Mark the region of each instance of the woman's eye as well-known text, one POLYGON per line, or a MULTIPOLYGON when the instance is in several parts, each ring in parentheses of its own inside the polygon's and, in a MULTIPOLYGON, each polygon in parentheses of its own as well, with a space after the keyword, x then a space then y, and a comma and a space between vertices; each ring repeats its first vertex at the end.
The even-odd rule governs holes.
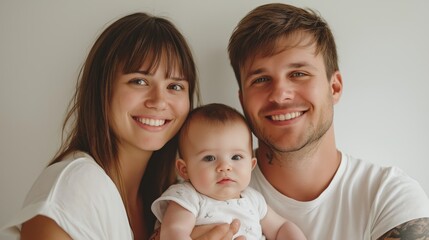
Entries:
POLYGON ((178 84, 170 84, 168 88, 176 91, 180 91, 184 90, 184 87, 182 85, 178 84))
POLYGON ((211 155, 206 155, 208 156, 204 156, 203 160, 209 162, 214 161, 216 159, 215 156, 211 155))
POLYGON ((231 159, 234 160, 240 160, 244 158, 240 155, 234 155, 234 157, 233 155, 231 159))
POLYGON ((130 82, 133 84, 145 86, 143 85, 147 85, 147 82, 143 79, 132 79, 130 82))

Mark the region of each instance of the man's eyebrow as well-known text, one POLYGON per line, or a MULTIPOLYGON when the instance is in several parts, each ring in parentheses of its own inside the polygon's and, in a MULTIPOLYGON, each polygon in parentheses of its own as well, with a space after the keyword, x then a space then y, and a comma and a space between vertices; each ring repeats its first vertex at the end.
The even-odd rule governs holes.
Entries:
POLYGON ((295 63, 288 64, 288 67, 295 68, 301 68, 307 66, 308 66, 310 65, 305 62, 297 62, 295 63))
MULTIPOLYGON (((286 65, 286 68, 299 68, 308 67, 314 69, 316 69, 316 67, 309 63, 305 61, 299 61, 301 62, 296 62, 290 63, 286 65)), ((256 69, 251 71, 246 75, 245 79, 247 79, 252 76, 260 74, 266 71, 265 68, 258 68, 256 69)))
POLYGON ((260 68, 253 70, 246 75, 244 79, 247 79, 254 75, 257 75, 263 73, 265 71, 264 68, 260 68))

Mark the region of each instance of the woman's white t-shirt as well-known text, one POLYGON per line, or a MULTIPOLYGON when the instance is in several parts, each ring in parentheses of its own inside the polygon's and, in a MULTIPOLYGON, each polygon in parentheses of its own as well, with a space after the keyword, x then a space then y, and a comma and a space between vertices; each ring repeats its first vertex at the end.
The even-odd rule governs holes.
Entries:
POLYGON ((19 236, 21 227, 21 224, 38 215, 42 215, 53 219, 72 239, 119 239, 124 240, 133 239, 132 231, 129 224, 127 214, 122 199, 116 186, 111 179, 99 165, 94 160, 91 156, 82 152, 75 152, 65 159, 46 168, 38 178, 32 187, 25 200, 22 208, 1 231, 6 232, 19 236))

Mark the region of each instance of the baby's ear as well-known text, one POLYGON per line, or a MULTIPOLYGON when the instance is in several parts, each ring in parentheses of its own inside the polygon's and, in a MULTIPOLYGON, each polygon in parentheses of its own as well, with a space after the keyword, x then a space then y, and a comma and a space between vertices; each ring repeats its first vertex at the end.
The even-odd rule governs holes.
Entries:
POLYGON ((189 179, 187 171, 186 162, 182 159, 178 158, 177 160, 176 158, 176 168, 178 172, 178 173, 184 180, 188 180, 189 179))
POLYGON ((251 160, 252 164, 252 171, 256 165, 257 161, 257 159, 253 157, 251 160))

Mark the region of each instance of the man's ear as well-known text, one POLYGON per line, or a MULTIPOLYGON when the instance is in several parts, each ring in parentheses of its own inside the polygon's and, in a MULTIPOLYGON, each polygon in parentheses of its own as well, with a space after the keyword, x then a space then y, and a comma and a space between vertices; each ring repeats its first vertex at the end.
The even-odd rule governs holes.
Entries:
POLYGON ((334 104, 338 103, 342 94, 343 86, 342 77, 339 71, 337 71, 331 76, 330 87, 332 92, 332 96, 333 102, 334 104))
POLYGON ((257 159, 253 157, 251 160, 252 167, 252 171, 255 167, 257 162, 257 159))
POLYGON ((188 180, 189 178, 187 171, 187 169, 186 162, 182 159, 178 158, 177 160, 176 158, 176 168, 178 172, 178 173, 184 180, 188 180))

